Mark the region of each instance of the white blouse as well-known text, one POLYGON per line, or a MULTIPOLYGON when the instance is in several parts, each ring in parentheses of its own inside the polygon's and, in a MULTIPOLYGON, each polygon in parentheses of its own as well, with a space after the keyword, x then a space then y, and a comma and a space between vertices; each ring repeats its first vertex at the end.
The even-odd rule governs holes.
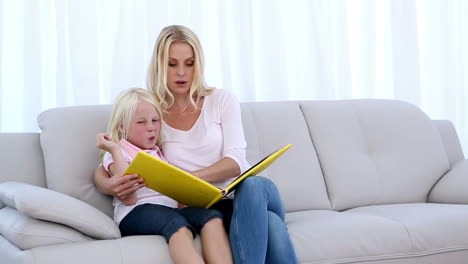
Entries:
MULTIPOLYGON (((241 119, 240 105, 236 97, 232 94, 224 90, 217 89, 212 93, 205 97, 200 115, 191 129, 187 131, 176 129, 163 122, 163 141, 162 150, 168 162, 188 172, 194 171, 208 167, 225 157, 232 158, 239 166, 242 173, 249 168, 245 155, 246 144, 241 119)), ((225 182, 213 183, 220 188, 225 188, 234 179, 231 179, 225 182)))

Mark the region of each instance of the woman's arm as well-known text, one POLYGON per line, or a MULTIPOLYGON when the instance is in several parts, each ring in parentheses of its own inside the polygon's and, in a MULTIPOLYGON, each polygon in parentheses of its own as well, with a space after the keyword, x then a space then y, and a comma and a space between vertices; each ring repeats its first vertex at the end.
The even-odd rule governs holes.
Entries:
POLYGON ((241 172, 240 168, 237 162, 230 158, 226 157, 221 159, 221 160, 206 168, 202 169, 192 172, 192 174, 198 177, 203 180, 211 183, 216 182, 223 182, 233 177, 238 176, 241 172))
POLYGON ((218 98, 217 109, 223 135, 223 143, 222 158, 217 162, 208 167, 192 172, 193 174, 210 183, 217 182, 223 182, 233 177, 240 175, 242 171, 246 170, 249 166, 245 158, 245 154, 246 142, 242 125, 240 104, 235 96, 227 92, 224 92, 218 98))
POLYGON ((95 170, 94 177, 94 182, 98 189, 102 192, 109 195, 115 196, 119 198, 124 198, 133 193, 137 190, 141 188, 147 186, 143 183, 143 179, 139 178, 136 174, 127 175, 119 177, 111 177, 107 172, 102 165, 95 170))

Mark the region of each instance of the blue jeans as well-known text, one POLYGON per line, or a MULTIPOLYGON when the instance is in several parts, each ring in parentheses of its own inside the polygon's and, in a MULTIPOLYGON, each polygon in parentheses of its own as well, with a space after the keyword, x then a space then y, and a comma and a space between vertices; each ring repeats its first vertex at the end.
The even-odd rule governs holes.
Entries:
POLYGON ((235 264, 253 263, 255 264, 264 263, 278 263, 285 264, 298 262, 288 231, 284 222, 285 214, 284 204, 274 183, 268 179, 263 177, 256 176, 245 179, 237 188, 233 202, 233 212, 230 227, 229 237, 235 264))

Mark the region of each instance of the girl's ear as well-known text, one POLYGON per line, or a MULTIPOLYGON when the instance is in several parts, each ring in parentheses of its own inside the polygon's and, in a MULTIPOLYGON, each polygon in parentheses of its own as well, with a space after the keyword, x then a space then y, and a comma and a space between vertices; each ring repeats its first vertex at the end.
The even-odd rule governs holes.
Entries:
POLYGON ((119 131, 122 133, 126 132, 126 130, 123 125, 124 124, 119 124, 118 127, 119 131))
POLYGON ((124 139, 125 137, 126 139, 126 131, 123 125, 124 124, 119 124, 118 126, 118 130, 124 139))

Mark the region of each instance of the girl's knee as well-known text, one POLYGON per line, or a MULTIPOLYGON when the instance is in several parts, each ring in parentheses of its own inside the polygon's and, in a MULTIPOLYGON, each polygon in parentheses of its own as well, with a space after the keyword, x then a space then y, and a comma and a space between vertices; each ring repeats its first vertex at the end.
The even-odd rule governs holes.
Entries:
POLYGON ((190 234, 191 236, 192 232, 187 226, 184 226, 180 228, 175 232, 173 233, 175 234, 190 234))
POLYGON ((205 226, 220 227, 224 227, 223 224, 223 220, 220 218, 213 218, 209 220, 208 220, 205 225, 205 226))
POLYGON ((186 226, 183 226, 173 233, 173 234, 166 238, 167 242, 170 243, 175 241, 179 241, 187 239, 193 240, 195 237, 195 235, 191 229, 186 226))

